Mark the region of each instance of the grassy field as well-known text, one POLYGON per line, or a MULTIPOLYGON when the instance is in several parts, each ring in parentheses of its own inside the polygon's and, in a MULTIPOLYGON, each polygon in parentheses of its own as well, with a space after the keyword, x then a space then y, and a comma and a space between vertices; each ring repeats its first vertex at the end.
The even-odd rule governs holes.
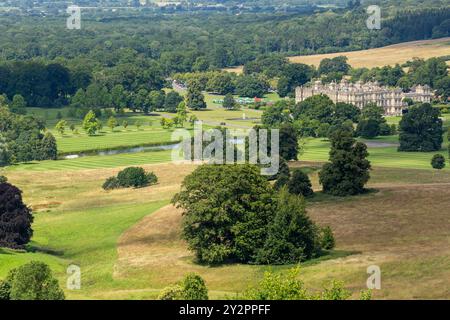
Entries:
MULTIPOLYGON (((142 128, 138 131, 135 127, 126 131, 120 127, 114 132, 106 131, 100 135, 90 137, 84 134, 76 135, 69 133, 63 137, 56 133, 55 134, 60 152, 71 153, 93 149, 112 148, 120 146, 127 147, 151 143, 162 144, 170 142, 171 130, 163 129, 159 125, 149 128, 142 128)), ((167 162, 171 160, 171 150, 163 151, 141 152, 133 154, 122 154, 106 156, 90 156, 67 160, 32 162, 12 166, 7 170, 12 171, 81 170, 85 169, 112 168, 130 165, 137 165, 167 162)), ((430 163, 431 157, 436 153, 423 153, 415 152, 409 153, 397 152, 398 136, 388 136, 366 141, 369 145, 370 159, 374 165, 387 167, 431 169, 430 163), (391 145, 386 147, 376 146, 381 143, 391 145)), ((198 118, 204 121, 206 128, 221 120, 226 122, 230 128, 249 128, 255 125, 260 120, 249 120, 245 121, 237 120, 230 122, 226 119, 237 117, 243 113, 256 119, 260 119, 261 111, 250 109, 235 111, 229 111, 215 105, 209 105, 206 111, 194 111, 198 118)), ((329 144, 328 140, 317 138, 309 138, 305 140, 304 151, 300 157, 301 160, 314 161, 328 161, 329 144)), ((398 123, 401 117, 387 117, 388 124, 398 123)), ((448 143, 445 136, 443 147, 440 152, 446 156, 448 143)), ((444 124, 447 128, 450 123, 450 114, 445 114, 444 119, 444 124)), ((170 116, 170 114, 162 114, 162 116, 170 116)), ((446 170, 450 170, 447 166, 446 170)))
MULTIPOLYGON (((28 108, 28 114, 33 115, 45 120, 47 127, 54 135, 57 140, 59 154, 64 155, 90 151, 126 148, 128 147, 158 145, 168 144, 172 142, 171 136, 174 129, 163 129, 160 124, 161 117, 173 118, 176 114, 161 112, 150 115, 144 115, 137 113, 128 112, 123 115, 117 115, 116 118, 119 125, 113 131, 106 126, 107 119, 101 119, 104 125, 103 129, 94 136, 88 136, 81 127, 81 119, 67 118, 67 108, 58 109, 52 108, 28 108), (58 119, 58 111, 69 124, 75 124, 76 133, 67 128, 62 135, 53 128, 60 119, 58 119), (128 128, 122 127, 123 121, 128 121, 128 128), (137 120, 142 124, 138 129, 135 124, 137 120)), ((204 122, 205 127, 218 126, 224 123, 231 128, 249 128, 259 123, 262 111, 245 107, 240 110, 226 110, 219 104, 212 101, 221 99, 225 96, 205 93, 205 100, 208 106, 206 110, 196 111, 189 111, 188 118, 192 113, 204 122)), ((273 101, 280 99, 277 94, 273 93, 266 96, 267 101, 273 101)), ((185 125, 189 130, 189 124, 185 125)))
MULTIPOLYGON (((292 266, 253 266, 237 264, 211 267, 197 265, 180 236, 180 212, 169 205, 170 199, 179 189, 182 179, 194 169, 194 165, 169 163, 171 151, 154 151, 108 156, 89 156, 68 160, 46 161, 15 165, 2 170, 0 174, 6 174, 9 180, 23 190, 24 201, 32 207, 35 219, 33 226, 34 236, 27 252, 0 249, 0 278, 4 277, 10 269, 31 260, 40 260, 49 264, 65 289, 66 267, 74 262, 82 268, 82 289, 78 291, 65 290, 69 299, 138 299, 155 298, 162 288, 182 278, 186 272, 195 271, 205 277, 212 298, 224 298, 255 284, 266 270, 282 271, 292 266), (159 179, 158 184, 146 188, 105 191, 100 187, 106 178, 116 174, 122 167, 138 165, 155 172, 159 179)), ((319 225, 331 225, 336 234, 337 248, 330 254, 302 265, 301 277, 309 288, 318 289, 332 279, 344 280, 347 287, 357 294, 365 286, 367 265, 378 264, 382 271, 382 290, 374 292, 374 298, 449 298, 450 276, 449 221, 447 212, 450 205, 450 167, 437 171, 431 169, 430 162, 433 153, 401 153, 396 151, 397 135, 367 141, 373 168, 369 188, 376 190, 367 194, 344 199, 326 196, 320 193, 317 170, 328 158, 329 142, 322 139, 307 139, 299 162, 290 163, 295 167, 301 167, 310 175, 317 196, 308 202, 308 212, 319 225)), ((133 127, 113 133, 106 129, 102 135, 92 137, 55 134, 60 150, 78 151, 141 143, 163 142, 170 132, 159 127, 159 121, 152 126, 144 126, 139 131, 133 127)), ((226 122, 229 127, 248 128, 258 122, 262 111, 253 110, 227 111, 212 103, 215 96, 207 95, 208 110, 194 112, 209 127, 217 122, 226 122), (242 117, 243 112, 253 120, 228 120, 242 117)), ((127 113, 126 118, 134 120, 144 116, 127 113)), ((387 122, 397 123, 400 118, 392 116, 387 122)), ((441 153, 448 156, 446 141, 441 153)), ((450 119, 448 114, 445 119, 447 127, 450 119)), ((47 117, 57 116, 47 111, 47 117)))
MULTIPOLYGON (((194 264, 192 255, 179 235, 180 212, 167 205, 185 175, 193 170, 194 165, 152 164, 143 167, 156 173, 159 178, 159 184, 144 189, 103 191, 100 186, 106 177, 116 174, 119 168, 87 170, 38 172, 18 169, 7 172, 8 179, 24 191, 24 199, 33 209, 35 217, 33 241, 30 246, 33 252, 0 251, 0 278, 4 277, 9 269, 30 260, 41 260, 49 263, 63 286, 66 278, 65 269, 71 262, 80 265, 82 273, 82 290, 65 292, 69 298, 92 299, 132 299, 155 298, 160 289, 180 279, 186 272, 195 271, 205 277, 213 298, 229 296, 256 283, 268 268, 278 272, 291 266, 254 266, 235 264, 211 268, 194 264)), ((318 289, 333 278, 345 281, 348 288, 356 292, 364 288, 367 265, 378 264, 382 270, 382 290, 375 293, 375 298, 448 298, 450 251, 448 247, 450 221, 446 218, 449 199, 450 172, 425 170, 374 167, 369 188, 375 188, 379 191, 346 199, 318 196, 308 203, 308 212, 321 225, 331 225, 337 237, 337 248, 332 254, 302 265, 301 277, 309 288, 318 289)), ((306 166, 316 191, 320 190, 317 180, 317 165, 305 162, 290 164, 294 166, 306 166)))
MULTIPOLYGON (((387 65, 401 64, 415 57, 426 59, 436 57, 450 55, 450 38, 440 38, 442 39, 425 40, 402 43, 379 48, 365 50, 325 54, 321 54, 305 56, 297 56, 289 57, 289 60, 294 63, 301 63, 318 66, 321 60, 343 55, 348 57, 350 65, 355 68, 368 67, 366 68, 381 67, 387 65)), ((243 67, 238 67, 224 69, 230 72, 242 73, 243 67)))
POLYGON ((114 277, 114 267, 117 257, 117 242, 120 235, 145 216, 167 204, 178 187, 182 177, 192 170, 190 166, 179 167, 175 164, 145 165, 144 168, 155 172, 160 179, 157 185, 136 190, 118 190, 107 193, 101 189, 102 182, 108 177, 117 173, 118 169, 109 169, 35 172, 22 170, 8 172, 8 179, 23 190, 26 203, 32 207, 35 219, 33 226, 34 236, 30 246, 30 252, 26 253, 4 249, 0 254, 0 278, 4 277, 9 269, 30 260, 41 260, 50 264, 63 285, 65 277, 65 270, 69 264, 74 263, 81 267, 83 290, 66 292, 70 298, 92 298, 105 291, 134 287, 133 281, 122 281, 114 277))
MULTIPOLYGON (((448 230, 450 221, 446 217, 446 209, 450 204, 446 190, 450 183, 450 173, 446 172, 435 175, 428 171, 400 169, 374 168, 370 188, 377 188, 378 192, 345 199, 329 197, 319 197, 308 204, 308 210, 313 219, 321 225, 331 225, 336 234, 337 246, 332 255, 303 264, 301 276, 309 288, 318 289, 332 279, 345 280, 346 287, 356 293, 363 289, 367 278, 366 269, 369 265, 380 265, 382 272, 382 290, 374 292, 374 297, 379 299, 430 298, 449 298, 450 250, 445 244, 449 239, 448 230), (422 184, 419 189, 416 183, 422 184)), ((182 277, 185 272, 197 272, 204 277, 211 291, 212 297, 218 298, 244 290, 260 279, 264 271, 270 269, 277 272, 292 266, 254 266, 235 264, 211 268, 194 264, 192 253, 187 250, 186 245, 180 238, 180 225, 181 213, 168 205, 145 219, 122 235, 119 241, 117 273, 122 278, 144 276, 147 283, 151 283, 153 287, 140 290, 141 297, 155 297, 154 288, 161 288, 182 277)), ((313 184, 317 191, 319 185, 313 184)))
MULTIPOLYGON (((447 157, 448 153, 447 142, 445 142, 440 152, 397 152, 397 146, 380 147, 376 145, 378 143, 392 145, 398 141, 398 136, 391 136, 387 137, 380 137, 376 139, 368 140, 360 140, 366 143, 372 143, 373 145, 368 147, 369 153, 369 159, 374 166, 399 168, 432 169, 430 164, 433 154, 440 153, 447 157)), ((305 140, 304 148, 304 152, 300 157, 301 160, 312 161, 327 161, 329 157, 329 150, 330 144, 328 140, 315 138, 310 138, 305 140)), ((448 165, 444 170, 450 171, 448 165)))

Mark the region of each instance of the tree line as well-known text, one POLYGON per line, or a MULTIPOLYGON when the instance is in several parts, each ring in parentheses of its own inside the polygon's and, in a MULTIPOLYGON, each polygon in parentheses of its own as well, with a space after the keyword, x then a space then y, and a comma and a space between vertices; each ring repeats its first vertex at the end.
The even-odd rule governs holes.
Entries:
MULTIPOLYGON (((164 79, 174 73, 215 70, 228 66, 245 64, 262 55, 277 54, 281 56, 365 49, 410 40, 424 39, 449 34, 445 27, 450 19, 450 8, 431 9, 401 10, 383 21, 383 29, 378 32, 371 32, 365 26, 366 14, 364 8, 357 7, 309 15, 276 14, 235 16, 226 14, 184 15, 151 15, 147 18, 147 12, 135 17, 108 17, 99 21, 87 20, 83 26, 85 33, 75 33, 65 29, 64 21, 56 19, 36 23, 31 17, 1 17, 0 36, 1 43, 0 93, 6 93, 10 99, 16 94, 22 94, 28 105, 46 107, 69 103, 68 96, 73 96, 78 89, 86 89, 92 81, 110 90, 117 85, 122 85, 124 90, 137 93, 141 88, 149 91, 161 89, 164 85, 164 79), (19 42, 14 26, 20 22, 19 42), (40 41, 36 42, 34 38, 36 33, 40 33, 40 41)), ((291 86, 288 75, 279 81, 290 91, 291 86)), ((248 74, 254 73, 255 67, 248 64, 248 74)), ((277 66, 283 63, 279 58, 277 66)), ((253 79, 244 78, 247 82, 253 79)))
POLYGON ((6 166, 13 163, 20 162, 24 162, 36 160, 45 160, 49 159, 54 160, 57 158, 57 149, 56 140, 52 134, 45 130, 44 123, 40 120, 30 116, 24 116, 10 112, 8 108, 0 105, 0 166, 6 166))

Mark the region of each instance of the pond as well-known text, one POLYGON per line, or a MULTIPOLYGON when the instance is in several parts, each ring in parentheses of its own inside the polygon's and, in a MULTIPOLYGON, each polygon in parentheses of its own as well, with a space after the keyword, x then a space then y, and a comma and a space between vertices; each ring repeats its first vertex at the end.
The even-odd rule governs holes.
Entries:
POLYGON ((82 157, 91 156, 104 156, 122 154, 136 153, 143 152, 154 151, 171 150, 176 149, 180 146, 179 142, 176 143, 163 145, 153 146, 142 146, 125 148, 109 150, 105 150, 93 151, 83 152, 62 156, 63 159, 74 159, 82 157))

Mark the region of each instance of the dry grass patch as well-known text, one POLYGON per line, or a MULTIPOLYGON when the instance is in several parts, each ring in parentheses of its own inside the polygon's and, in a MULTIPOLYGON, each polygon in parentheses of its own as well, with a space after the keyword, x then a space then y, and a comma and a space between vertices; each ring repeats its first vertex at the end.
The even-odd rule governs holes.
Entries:
MULTIPOLYGON (((306 263, 302 270, 301 275, 308 287, 318 289, 333 278, 345 281, 347 287, 352 290, 357 298, 359 290, 363 289, 367 278, 366 269, 370 264, 380 265, 382 272, 382 290, 374 292, 375 298, 450 298, 448 290, 450 286, 450 220, 448 213, 450 206, 450 177, 446 175, 441 176, 425 171, 415 172, 381 168, 374 168, 372 187, 376 187, 379 192, 343 199, 325 199, 309 203, 308 210, 311 217, 321 225, 329 225, 333 228, 337 241, 337 252, 353 252, 353 255, 315 263, 306 263), (388 181, 390 170, 403 177, 403 181, 388 181), (418 179, 423 179, 429 183, 420 185, 418 179)), ((219 298, 243 290, 257 282, 262 276, 263 271, 272 267, 242 265, 238 264, 210 267, 196 264, 192 253, 180 236, 181 211, 171 206, 166 206, 143 220, 123 234, 119 240, 117 261, 114 274, 117 279, 127 280, 136 277, 148 284, 142 290, 156 297, 155 289, 160 289, 180 279, 188 272, 197 272, 205 279, 213 297, 219 298)), ((283 270, 290 266, 279 267, 273 266, 273 270, 283 270)))
POLYGON ((318 66, 321 60, 338 56, 347 56, 349 60, 348 63, 353 67, 359 68, 364 67, 370 68, 377 67, 381 67, 387 65, 401 64, 415 57, 424 59, 428 59, 432 57, 436 57, 450 55, 450 38, 441 38, 443 39, 423 40, 396 44, 384 47, 365 50, 326 54, 322 54, 307 56, 296 56, 288 58, 292 62, 318 66))
POLYGON ((214 267, 205 266, 194 263, 192 253, 187 248, 187 244, 180 238, 182 212, 171 205, 168 205, 144 219, 139 223, 128 230, 120 237, 118 244, 118 260, 115 267, 114 276, 119 279, 127 279, 136 276, 146 280, 150 287, 160 289, 181 279, 187 272, 194 272, 202 274, 212 292, 212 296, 222 296, 226 294, 232 295, 236 292, 245 289, 249 281, 254 282, 260 274, 259 267, 254 267, 238 264, 214 267))
POLYGON ((109 177, 117 174, 123 167, 118 168, 68 171, 64 172, 60 171, 35 172, 31 171, 11 171, 8 175, 9 181, 19 187, 23 192, 25 202, 36 210, 34 212, 45 211, 56 208, 60 211, 73 210, 80 210, 117 204, 131 203, 135 204, 170 199, 179 189, 182 179, 194 169, 196 165, 186 164, 165 163, 157 164, 141 165, 145 170, 154 172, 158 178, 158 184, 138 189, 121 189, 106 191, 102 189, 103 182, 109 177))
MULTIPOLYGON (((309 65, 319 66, 321 60, 338 56, 347 56, 349 59, 348 63, 355 68, 368 67, 366 68, 381 67, 387 65, 401 64, 415 57, 424 59, 428 59, 432 57, 436 57, 450 55, 450 37, 438 39, 414 41, 396 44, 379 48, 365 50, 313 55, 288 57, 289 61, 295 63, 303 63, 309 65)), ((226 71, 240 74, 244 71, 242 66, 223 69, 226 71)))

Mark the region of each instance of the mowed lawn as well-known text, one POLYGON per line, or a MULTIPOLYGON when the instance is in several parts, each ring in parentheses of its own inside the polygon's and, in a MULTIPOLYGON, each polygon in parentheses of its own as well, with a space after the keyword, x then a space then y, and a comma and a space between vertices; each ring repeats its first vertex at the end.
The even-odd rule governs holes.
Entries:
POLYGON ((78 170, 89 169, 110 168, 114 168, 128 166, 132 166, 149 164, 167 162, 171 160, 171 150, 164 150, 160 151, 143 152, 102 156, 99 155, 82 157, 75 159, 36 161, 9 166, 7 172, 19 171, 53 171, 78 170))
POLYGON ((113 131, 107 130, 109 131, 103 130, 97 134, 92 136, 83 133, 78 135, 69 133, 62 135, 58 133, 54 133, 57 140, 58 150, 59 154, 67 154, 81 152, 103 150, 118 148, 124 148, 136 146, 144 146, 168 144, 175 142, 171 138, 173 130, 159 129, 140 129, 126 130, 122 128, 118 128, 113 131))
MULTIPOLYGON (((367 140, 361 139, 362 142, 369 144, 368 150, 369 154, 368 158, 373 166, 413 169, 432 169, 431 162, 433 155, 439 153, 448 158, 448 144, 446 137, 442 148, 439 152, 401 152, 397 151, 398 136, 390 136, 386 137, 379 137, 375 139, 367 140)), ((330 143, 328 139, 311 138, 304 140, 304 152, 300 155, 299 159, 309 161, 328 161, 329 157, 329 153, 330 143)), ((450 166, 448 164, 444 170, 450 170, 450 166)))

